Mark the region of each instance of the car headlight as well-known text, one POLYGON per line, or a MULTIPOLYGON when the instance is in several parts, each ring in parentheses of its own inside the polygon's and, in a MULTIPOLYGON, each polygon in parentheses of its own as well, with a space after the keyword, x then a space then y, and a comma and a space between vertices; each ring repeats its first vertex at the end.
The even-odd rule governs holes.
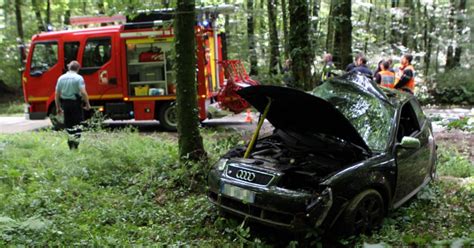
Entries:
POLYGON ((228 161, 228 159, 221 159, 219 160, 218 160, 214 166, 216 168, 217 168, 218 171, 222 171, 224 170, 226 165, 228 161))

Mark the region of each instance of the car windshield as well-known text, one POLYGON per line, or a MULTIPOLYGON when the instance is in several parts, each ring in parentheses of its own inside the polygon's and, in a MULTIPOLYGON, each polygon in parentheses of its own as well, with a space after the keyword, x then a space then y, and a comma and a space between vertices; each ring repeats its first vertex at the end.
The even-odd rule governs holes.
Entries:
POLYGON ((385 150, 389 141, 390 134, 394 113, 394 109, 387 103, 359 88, 353 84, 347 83, 343 83, 339 80, 335 80, 327 82, 313 90, 312 94, 325 100, 332 104, 349 120, 372 151, 381 151, 385 150))

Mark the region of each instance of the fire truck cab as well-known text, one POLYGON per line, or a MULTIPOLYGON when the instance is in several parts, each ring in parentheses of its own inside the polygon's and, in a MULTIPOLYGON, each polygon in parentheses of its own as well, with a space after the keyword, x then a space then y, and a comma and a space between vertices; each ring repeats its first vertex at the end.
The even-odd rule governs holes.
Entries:
MULTIPOLYGON (((170 21, 151 21, 127 23, 121 25, 65 31, 47 32, 33 35, 22 77, 25 102, 27 103, 27 116, 31 119, 41 119, 49 116, 53 124, 60 127, 61 123, 56 113, 54 100, 55 86, 60 75, 66 72, 68 63, 76 59, 82 66, 79 72, 84 78, 92 107, 114 120, 158 120, 166 130, 176 130, 177 120, 174 102, 176 98, 176 76, 173 70, 174 58, 174 30, 170 21)), ((222 37, 211 27, 197 25, 195 29, 197 49, 197 97, 200 120, 206 119, 206 100, 213 98, 224 84, 224 74, 219 62, 222 61, 222 37)))

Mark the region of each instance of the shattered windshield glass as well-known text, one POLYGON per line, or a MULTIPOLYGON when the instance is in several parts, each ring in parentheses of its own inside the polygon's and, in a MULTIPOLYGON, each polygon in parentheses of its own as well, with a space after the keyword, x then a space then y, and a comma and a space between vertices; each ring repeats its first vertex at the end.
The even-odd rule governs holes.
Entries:
POLYGON ((364 90, 344 80, 332 80, 314 89, 312 94, 326 100, 332 104, 349 120, 372 151, 380 151, 385 150, 389 141, 391 127, 394 115, 394 110, 392 106, 368 93, 364 90))

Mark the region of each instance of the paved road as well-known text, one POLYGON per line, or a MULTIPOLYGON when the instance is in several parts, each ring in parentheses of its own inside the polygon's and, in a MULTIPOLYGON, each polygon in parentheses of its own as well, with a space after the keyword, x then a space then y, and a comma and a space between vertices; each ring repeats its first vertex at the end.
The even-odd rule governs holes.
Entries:
POLYGON ((47 127, 51 125, 51 123, 49 119, 41 120, 26 120, 24 116, 4 117, 0 117, 0 133, 13 133, 29 131, 35 130, 47 127))
MULTIPOLYGON (((33 131, 45 128, 51 127, 51 123, 49 119, 41 120, 28 120, 21 116, 16 116, 14 117, 0 117, 0 133, 15 133, 20 132, 33 131)), ((215 127, 216 126, 222 126, 230 128, 234 128, 247 130, 252 130, 255 128, 257 120, 255 113, 251 113, 251 123, 246 121, 246 114, 241 114, 226 116, 225 117, 207 120, 203 122, 203 126, 215 127)), ((104 123, 111 128, 119 128, 131 125, 138 128, 141 131, 147 132, 156 131, 164 131, 160 127, 158 121, 135 121, 131 120, 123 121, 116 121, 108 120, 104 123)))
MULTIPOLYGON (((51 123, 48 119, 44 120, 27 120, 22 116, 15 117, 0 117, 0 133, 12 133, 39 130, 38 129, 50 127, 51 123)), ((251 112, 252 123, 246 122, 247 117, 246 113, 240 113, 242 114, 231 115, 220 118, 207 120, 203 122, 203 126, 222 126, 228 128, 232 128, 250 131, 254 129, 258 120, 257 114, 251 112)), ((442 119, 447 119, 451 120, 460 118, 461 117, 474 117, 474 108, 470 109, 460 108, 456 108, 452 109, 425 109, 425 113, 430 117, 439 117, 442 119)), ((123 127, 128 125, 132 125, 143 131, 160 131, 159 122, 155 121, 112 121, 109 120, 105 122, 110 127, 123 127)), ((443 130, 443 127, 435 124, 435 132, 443 130)), ((263 127, 263 132, 272 127, 267 123, 263 127)))

